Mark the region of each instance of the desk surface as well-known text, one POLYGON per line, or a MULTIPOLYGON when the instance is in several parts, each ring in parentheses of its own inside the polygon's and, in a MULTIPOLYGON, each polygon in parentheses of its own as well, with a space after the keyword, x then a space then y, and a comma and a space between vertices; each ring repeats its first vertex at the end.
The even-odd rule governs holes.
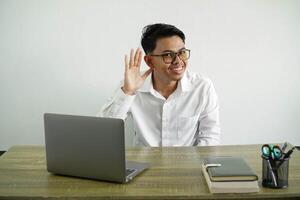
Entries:
POLYGON ((132 182, 125 184, 120 184, 112 183, 53 175, 46 171, 45 150, 43 146, 14 146, 7 152, 0 157, 0 199, 43 199, 47 198, 56 199, 161 199, 236 199, 243 198, 266 199, 295 198, 300 197, 300 151, 294 152, 290 161, 289 187, 286 189, 269 189, 261 187, 261 168, 260 145, 239 145, 237 146, 197 147, 179 147, 157 148, 135 148, 127 149, 126 154, 127 160, 148 162, 152 167, 135 178, 132 182), (202 174, 200 165, 203 158, 211 155, 226 156, 243 156, 259 176, 260 192, 248 194, 210 194, 204 178, 202 174))

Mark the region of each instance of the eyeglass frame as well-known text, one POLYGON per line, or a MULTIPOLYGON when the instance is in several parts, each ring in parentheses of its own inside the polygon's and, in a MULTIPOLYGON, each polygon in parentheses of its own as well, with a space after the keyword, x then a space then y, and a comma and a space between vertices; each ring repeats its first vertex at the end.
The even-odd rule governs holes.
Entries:
POLYGON ((177 55, 180 60, 185 61, 189 59, 190 58, 190 54, 191 50, 187 49, 183 48, 185 49, 182 49, 177 52, 170 51, 160 54, 149 54, 149 56, 161 56, 165 64, 169 64, 173 63, 176 59, 177 55), (183 51, 188 51, 189 55, 189 57, 187 59, 183 60, 181 59, 178 54, 183 51), (169 54, 174 55, 171 62, 165 62, 165 58, 163 57, 165 54, 169 54))

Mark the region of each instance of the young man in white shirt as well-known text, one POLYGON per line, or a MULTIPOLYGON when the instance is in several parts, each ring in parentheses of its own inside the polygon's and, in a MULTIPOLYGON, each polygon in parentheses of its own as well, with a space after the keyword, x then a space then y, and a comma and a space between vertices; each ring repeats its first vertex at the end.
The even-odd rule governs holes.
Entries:
POLYGON ((141 43, 145 53, 145 57, 139 48, 135 52, 132 48, 129 56, 125 55, 125 71, 124 80, 118 88, 115 94, 102 108, 98 116, 126 119, 130 114, 132 117, 136 140, 136 145, 143 146, 184 146, 207 145, 218 145, 220 141, 219 107, 216 93, 212 83, 209 79, 188 71, 187 68, 190 51, 185 46, 185 36, 183 32, 174 26, 166 24, 154 24, 144 27, 141 43), (146 72, 140 73, 140 67, 143 58, 149 68, 146 72))

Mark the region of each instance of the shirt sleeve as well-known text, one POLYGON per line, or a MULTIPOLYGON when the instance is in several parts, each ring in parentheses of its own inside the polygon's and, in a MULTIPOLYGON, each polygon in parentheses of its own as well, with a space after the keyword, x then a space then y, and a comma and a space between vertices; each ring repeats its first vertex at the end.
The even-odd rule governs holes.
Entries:
POLYGON ((206 102, 203 112, 200 114, 199 121, 199 127, 198 144, 199 146, 206 145, 219 145, 220 143, 220 137, 221 131, 220 131, 219 110, 219 106, 217 94, 211 81, 209 79, 209 86, 207 92, 205 96, 206 102))
POLYGON ((121 84, 122 85, 121 83, 115 92, 115 93, 102 107, 100 111, 97 115, 99 117, 117 118, 125 120, 127 118, 127 114, 130 112, 130 108, 134 100, 136 95, 129 95, 125 94, 121 88, 121 84))

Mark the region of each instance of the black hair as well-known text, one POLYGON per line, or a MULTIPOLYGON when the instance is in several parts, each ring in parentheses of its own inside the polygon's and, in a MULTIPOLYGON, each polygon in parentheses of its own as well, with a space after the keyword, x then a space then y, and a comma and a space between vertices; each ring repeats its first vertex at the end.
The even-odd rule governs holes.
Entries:
POLYGON ((151 24, 144 27, 143 29, 141 41, 141 44, 143 48, 145 53, 148 54, 152 52, 156 48, 156 44, 157 40, 162 38, 174 36, 179 36, 185 43, 185 36, 183 32, 174 26, 169 24, 158 23, 156 24, 151 24))

